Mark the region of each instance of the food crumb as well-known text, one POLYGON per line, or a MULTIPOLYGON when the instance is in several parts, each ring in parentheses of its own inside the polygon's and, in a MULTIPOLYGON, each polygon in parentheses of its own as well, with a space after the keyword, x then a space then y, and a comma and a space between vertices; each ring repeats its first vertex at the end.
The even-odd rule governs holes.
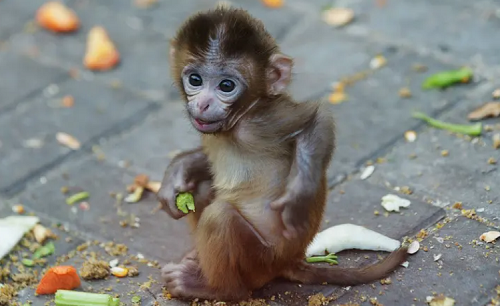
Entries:
POLYGON ((103 279, 110 275, 110 270, 108 262, 94 259, 89 259, 83 263, 82 267, 80 270, 80 275, 83 279, 88 280, 92 280, 103 279))

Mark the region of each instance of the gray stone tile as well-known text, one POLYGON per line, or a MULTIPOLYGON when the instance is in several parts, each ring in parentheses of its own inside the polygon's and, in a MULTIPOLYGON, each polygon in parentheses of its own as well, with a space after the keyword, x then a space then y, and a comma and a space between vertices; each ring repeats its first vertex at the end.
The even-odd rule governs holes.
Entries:
POLYGON ((34 18, 37 10, 45 1, 42 0, 26 1, 7 0, 1 2, 0 9, 0 41, 7 39, 14 34, 22 32, 25 28, 26 23, 31 22, 34 18))
POLYGON ((422 80, 433 73, 452 68, 428 57, 423 57, 397 48, 367 43, 354 39, 348 38, 324 25, 313 22, 300 33, 295 33, 286 39, 282 49, 296 59, 296 77, 290 91, 300 99, 326 96, 331 84, 343 78, 369 69, 370 60, 378 54, 384 55, 387 60, 387 65, 366 78, 345 89, 349 100, 331 107, 337 122, 337 149, 329 173, 332 184, 339 175, 352 172, 365 160, 373 157, 380 149, 388 146, 406 130, 414 124, 410 119, 412 110, 419 110, 431 113, 438 111, 454 103, 464 93, 468 86, 464 86, 451 90, 422 92, 421 87, 422 80), (410 99, 402 99, 397 92, 404 87, 409 87, 413 95, 410 99), (426 73, 414 72, 412 67, 415 63, 430 67, 426 73), (310 56, 312 45, 315 50, 314 56, 310 56))
POLYGON ((27 57, 21 55, 11 51, 7 48, 5 49, 0 49, 0 65, 2 69, 0 73, 0 91, 2 94, 2 98, 0 101, 0 113, 1 113, 14 106, 16 102, 21 102, 29 96, 34 94, 39 90, 47 85, 51 82, 55 82, 67 77, 67 73, 60 69, 44 66, 27 57))
POLYGON ((70 80, 57 85, 53 85, 40 94, 19 105, 12 111, 0 116, 0 140, 3 144, 0 154, 0 189, 6 192, 12 192, 16 184, 24 182, 32 175, 40 176, 45 168, 51 167, 58 163, 60 158, 65 157, 74 152, 69 149, 58 144, 55 138, 56 132, 64 132, 74 136, 85 146, 89 144, 108 133, 117 132, 128 127, 154 109, 155 104, 124 91, 105 87, 92 82, 70 80), (55 108, 50 106, 58 102, 65 94, 74 96, 75 105, 71 108, 55 108), (37 139, 43 142, 40 148, 26 148, 26 140, 37 139), (52 91, 59 91, 52 96, 48 95, 52 91))
POLYGON ((395 191, 356 179, 354 179, 338 186, 329 193, 327 208, 325 214, 323 228, 327 228, 334 225, 348 223, 364 226, 394 239, 399 239, 405 236, 412 235, 424 228, 435 223, 445 216, 444 210, 438 207, 423 202, 413 197, 400 194, 395 191), (381 206, 381 198, 390 193, 395 194, 401 197, 409 199, 412 203, 408 209, 402 209, 400 213, 390 213, 389 216, 384 216, 385 209, 381 206), (381 215, 375 215, 374 211, 378 211, 381 215))
POLYGON ((148 118, 145 122, 136 128, 126 133, 124 133, 102 144, 101 148, 109 161, 117 165, 124 161, 130 163, 131 169, 140 173, 148 173, 153 178, 157 180, 161 180, 164 172, 170 161, 169 156, 176 151, 192 149, 200 145, 199 135, 194 129, 185 115, 184 102, 180 101, 173 101, 167 103, 164 108, 148 118))
MULTIPOLYGON (((497 183, 500 179, 498 164, 489 164, 488 159, 493 158, 499 161, 499 151, 492 148, 492 132, 486 132, 480 141, 471 141, 445 131, 424 127, 414 143, 405 143, 403 139, 386 157, 387 162, 379 165, 369 180, 381 184, 389 183, 394 186, 408 186, 414 190, 416 195, 420 197, 429 197, 438 205, 443 206, 457 202, 462 202, 464 209, 484 209, 484 212, 478 212, 478 215, 486 218, 500 226, 500 191, 497 183), (444 158, 441 154, 441 150, 448 150, 449 155, 444 158)), ((481 104, 488 97, 482 97, 473 102, 466 100, 461 101, 459 105, 439 118, 444 121, 462 124, 470 124, 466 119, 467 114, 481 104)), ((499 118, 486 121, 491 124, 500 123, 499 118)))
POLYGON ((499 283, 500 279, 498 260, 500 256, 500 247, 490 244, 478 243, 479 237, 482 233, 491 229, 478 222, 461 217, 448 223, 421 242, 421 250, 409 258, 409 267, 397 271, 395 275, 391 277, 392 285, 382 285, 378 282, 371 285, 352 287, 348 293, 335 302, 339 304, 347 303, 348 301, 360 303, 361 297, 375 298, 383 305, 423 305, 426 301, 426 297, 435 294, 443 294, 454 299, 456 305, 484 305, 483 301, 488 297, 493 287, 499 283), (434 256, 442 255, 436 262, 434 256), (441 244, 437 238, 444 239, 441 244), (428 249, 427 253, 423 250, 424 246, 428 249))
POLYGON ((443 1, 437 2, 429 0, 416 2, 409 0, 405 1, 390 1, 382 8, 378 8, 375 1, 349 1, 348 7, 354 8, 358 18, 347 30, 372 36, 381 36, 394 41, 403 41, 418 46, 422 46, 448 53, 466 60, 470 60, 476 56, 480 56, 487 65, 498 65, 500 57, 496 51, 500 46, 498 40, 491 39, 500 28, 500 19, 494 14, 499 5, 489 1, 480 1, 476 3, 465 1, 443 1))
POLYGON ((187 227, 183 221, 175 221, 162 211, 158 212, 154 209, 159 205, 153 193, 146 193, 139 203, 130 204, 125 202, 118 206, 116 199, 109 193, 120 193, 126 196, 126 186, 131 184, 136 174, 121 168, 111 166, 104 161, 99 161, 93 157, 86 157, 79 160, 65 163, 45 176, 47 181, 45 184, 37 183, 31 184, 18 200, 39 212, 50 215, 54 218, 68 224, 69 228, 103 240, 111 240, 126 244, 132 249, 140 250, 144 255, 159 259, 164 263, 173 260, 180 259, 191 243, 189 237, 187 227), (90 207, 89 211, 82 210, 77 203, 72 207, 65 203, 66 196, 59 191, 64 185, 70 189, 70 194, 83 190, 89 192, 91 196, 87 200, 90 207), (124 227, 120 226, 120 221, 132 221, 139 217, 139 228, 128 226, 124 227))

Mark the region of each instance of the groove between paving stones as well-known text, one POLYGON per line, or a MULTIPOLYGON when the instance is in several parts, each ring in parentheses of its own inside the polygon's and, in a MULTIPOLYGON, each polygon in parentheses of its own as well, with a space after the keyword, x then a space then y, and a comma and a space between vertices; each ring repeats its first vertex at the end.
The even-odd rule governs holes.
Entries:
POLYGON ((138 125, 146 119, 148 115, 161 108, 161 105, 155 102, 151 101, 147 107, 125 119, 99 134, 91 138, 86 142, 82 144, 81 149, 76 151, 71 151, 66 154, 61 156, 37 169, 31 172, 27 175, 8 186, 0 190, 0 194, 11 197, 24 190, 25 186, 31 181, 62 164, 63 162, 72 158, 76 158, 82 154, 91 152, 93 145, 103 138, 110 138, 125 131, 133 128, 138 125))

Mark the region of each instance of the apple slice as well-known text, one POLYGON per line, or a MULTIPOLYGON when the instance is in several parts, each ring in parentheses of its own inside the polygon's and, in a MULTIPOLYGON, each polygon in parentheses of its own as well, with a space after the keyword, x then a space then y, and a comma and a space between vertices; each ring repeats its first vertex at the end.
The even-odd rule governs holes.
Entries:
POLYGON ((87 38, 87 47, 83 62, 85 67, 91 70, 101 70, 99 71, 109 70, 115 67, 120 61, 120 54, 104 28, 100 26, 94 26, 89 32, 87 38))
POLYGON ((80 23, 79 19, 74 11, 67 7, 63 3, 56 1, 52 1, 46 3, 40 7, 37 11, 36 16, 36 20, 38 24, 42 27, 46 29, 57 33, 64 32, 72 32, 78 30, 80 23))

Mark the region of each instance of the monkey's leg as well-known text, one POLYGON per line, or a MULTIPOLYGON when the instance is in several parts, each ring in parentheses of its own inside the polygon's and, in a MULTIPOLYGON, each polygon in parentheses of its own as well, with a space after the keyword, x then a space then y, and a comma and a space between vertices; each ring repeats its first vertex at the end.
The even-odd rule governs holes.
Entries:
POLYGON ((272 249, 267 246, 265 241, 255 229, 230 204, 215 202, 203 210, 195 235, 197 258, 193 259, 186 258, 178 264, 167 264, 162 271, 162 275, 166 283, 167 288, 172 295, 176 297, 225 300, 243 300, 249 298, 252 290, 260 287, 276 277, 272 267, 273 255, 272 249))

